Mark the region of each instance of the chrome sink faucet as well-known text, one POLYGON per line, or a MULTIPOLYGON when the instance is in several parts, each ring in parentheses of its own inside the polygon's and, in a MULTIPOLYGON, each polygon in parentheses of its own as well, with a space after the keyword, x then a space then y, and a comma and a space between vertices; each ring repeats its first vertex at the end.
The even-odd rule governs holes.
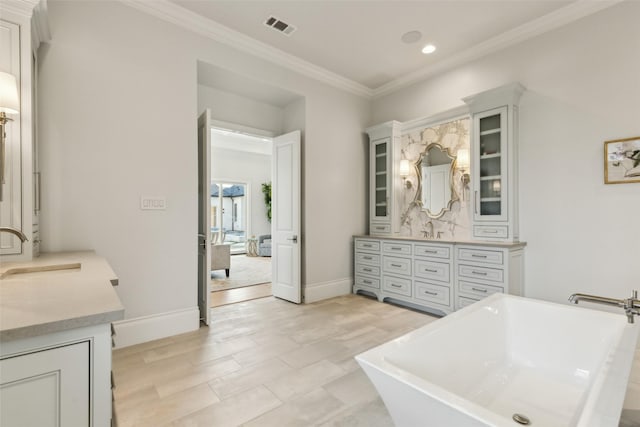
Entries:
POLYGON ((638 291, 634 290, 631 297, 626 299, 616 299, 579 293, 573 294, 569 297, 569 302, 576 304, 580 301, 584 301, 606 305, 617 306, 624 309, 629 323, 634 323, 634 316, 640 316, 640 301, 638 298, 638 291))
POLYGON ((432 221, 428 221, 425 225, 425 230, 422 231, 423 234, 425 238, 430 239, 432 239, 434 236, 434 228, 433 223, 432 221), (428 227, 430 231, 426 231, 428 227))
POLYGON ((0 232, 6 232, 12 234, 16 236, 20 239, 22 243, 26 242, 28 240, 25 234, 19 230, 14 228, 8 227, 0 227, 0 232))

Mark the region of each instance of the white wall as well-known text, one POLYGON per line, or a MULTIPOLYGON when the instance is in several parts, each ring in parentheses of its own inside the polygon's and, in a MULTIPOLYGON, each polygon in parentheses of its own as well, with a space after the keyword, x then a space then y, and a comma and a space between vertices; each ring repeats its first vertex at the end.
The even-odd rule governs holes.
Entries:
MULTIPOLYGON (((307 268, 306 285, 351 278, 351 235, 365 231, 365 152, 361 133, 370 117, 370 102, 189 32, 117 2, 50 1, 49 8, 52 42, 41 51, 39 118, 43 181, 42 246, 47 251, 93 248, 110 261, 121 280, 117 291, 124 305, 127 319, 195 309, 197 296, 196 283, 197 184, 196 121, 198 111, 197 60, 202 60, 305 97, 306 123, 304 144, 309 155, 304 163, 305 227, 303 238, 308 246, 303 263, 315 266, 307 268), (140 195, 165 195, 168 207, 166 211, 140 211, 140 195)), ((196 320, 184 328, 199 326, 196 320)))
POLYGON ((372 124, 392 119, 404 120, 430 115, 462 104, 462 97, 514 81, 521 81, 528 89, 520 103, 520 204, 521 240, 526 241, 526 295, 541 299, 564 302, 570 294, 579 291, 621 298, 640 286, 635 269, 638 262, 638 243, 640 239, 640 184, 608 185, 603 184, 603 141, 640 135, 640 53, 639 2, 625 2, 562 28, 430 79, 373 102, 372 124))
POLYGON ((213 147, 212 152, 211 168, 212 172, 212 181, 218 181, 247 183, 249 188, 250 206, 249 218, 250 224, 249 233, 257 236, 263 234, 270 234, 271 225, 267 218, 263 194, 261 188, 262 183, 271 181, 271 156, 267 155, 223 149, 213 147))

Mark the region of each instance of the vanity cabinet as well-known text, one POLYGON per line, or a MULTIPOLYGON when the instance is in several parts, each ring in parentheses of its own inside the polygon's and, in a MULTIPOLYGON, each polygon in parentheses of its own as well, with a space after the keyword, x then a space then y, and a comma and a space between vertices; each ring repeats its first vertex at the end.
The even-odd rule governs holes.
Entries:
POLYGON ((389 299, 439 315, 445 315, 497 292, 523 295, 523 265, 524 243, 472 242, 450 242, 401 238, 380 238, 373 236, 356 236, 354 240, 354 293, 363 292, 374 295, 381 301, 389 299))
POLYGON ((396 174, 400 131, 399 122, 392 121, 368 128, 367 132, 369 136, 369 198, 370 202, 369 213, 369 221, 370 235, 390 235, 395 232, 394 219, 397 215, 397 203, 394 203, 394 198, 398 192, 393 178, 396 174))
POLYGON ((525 88, 518 83, 514 83, 464 98, 472 116, 472 124, 471 155, 472 159, 471 178, 473 199, 472 234, 473 239, 486 240, 519 241, 517 188, 518 184, 518 142, 517 138, 518 108, 519 100, 525 88))
POLYGON ((36 124, 35 113, 36 109, 37 51, 40 42, 50 39, 46 16, 46 3, 26 1, 3 3, 0 18, 0 71, 12 74, 16 77, 20 107, 19 114, 7 114, 10 119, 6 126, 4 186, 2 201, 0 201, 0 226, 10 227, 22 231, 29 240, 23 244, 14 234, 0 233, 0 255, 11 261, 29 261, 39 250, 39 175, 37 157, 36 124))
POLYGON ((109 323, 35 337, 3 342, 0 360, 0 425, 13 426, 24 426, 107 427, 111 425, 111 336, 109 323))

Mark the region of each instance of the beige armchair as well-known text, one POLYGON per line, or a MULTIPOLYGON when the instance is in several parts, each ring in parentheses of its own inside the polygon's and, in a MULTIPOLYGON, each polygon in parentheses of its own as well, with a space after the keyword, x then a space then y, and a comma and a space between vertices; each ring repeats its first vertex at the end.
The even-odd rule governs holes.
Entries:
POLYGON ((211 271, 216 270, 225 269, 226 277, 230 276, 230 244, 211 244, 211 271))

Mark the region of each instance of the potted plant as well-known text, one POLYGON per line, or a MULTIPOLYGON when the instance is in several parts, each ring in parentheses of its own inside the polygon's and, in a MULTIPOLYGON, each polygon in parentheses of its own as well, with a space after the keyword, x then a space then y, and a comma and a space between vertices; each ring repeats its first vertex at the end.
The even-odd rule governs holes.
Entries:
POLYGON ((271 182, 267 183, 262 183, 262 191, 264 195, 264 198, 267 211, 267 217, 269 222, 271 222, 272 215, 271 210, 271 202, 272 190, 272 186, 271 182))

